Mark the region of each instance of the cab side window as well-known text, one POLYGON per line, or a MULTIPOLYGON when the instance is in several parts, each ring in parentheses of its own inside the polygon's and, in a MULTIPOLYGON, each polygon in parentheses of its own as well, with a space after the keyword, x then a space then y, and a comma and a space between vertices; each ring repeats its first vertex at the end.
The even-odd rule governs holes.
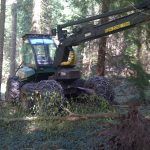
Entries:
POLYGON ((25 65, 30 67, 34 67, 35 65, 35 60, 33 52, 30 44, 26 43, 23 45, 22 53, 23 55, 23 59, 22 57, 24 64, 25 65))

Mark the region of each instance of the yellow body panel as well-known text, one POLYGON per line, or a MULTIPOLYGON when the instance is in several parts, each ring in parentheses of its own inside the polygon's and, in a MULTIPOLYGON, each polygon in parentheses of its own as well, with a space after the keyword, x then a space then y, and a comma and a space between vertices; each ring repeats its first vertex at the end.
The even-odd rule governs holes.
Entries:
POLYGON ((130 22, 129 21, 121 24, 119 24, 109 28, 105 29, 105 33, 107 33, 120 29, 125 27, 130 26, 130 22))
POLYGON ((61 66, 70 66, 71 64, 71 66, 75 65, 76 61, 76 56, 74 51, 70 51, 69 54, 69 56, 68 61, 64 62, 61 63, 61 66))

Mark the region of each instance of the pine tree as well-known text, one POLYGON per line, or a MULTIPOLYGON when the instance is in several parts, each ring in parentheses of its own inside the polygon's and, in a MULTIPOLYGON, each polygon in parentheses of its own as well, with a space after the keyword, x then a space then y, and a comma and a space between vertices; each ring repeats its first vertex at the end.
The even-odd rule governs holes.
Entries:
MULTIPOLYGON (((104 76, 105 72, 105 57, 106 51, 107 45, 106 47, 107 41, 107 37, 101 37, 99 41, 98 57, 97 68, 97 74, 100 76, 104 76)), ((109 8, 110 0, 102 0, 101 5, 101 13, 104 13, 109 11, 109 8)), ((102 24, 108 21, 108 17, 106 18, 101 19, 101 24, 102 24)))
POLYGON ((11 49, 10 54, 11 52, 10 59, 10 76, 13 76, 15 74, 16 60, 16 44, 17 30, 17 3, 13 3, 12 6, 12 28, 11 43, 11 49))
MULTIPOLYGON (((1 5, 0 20, 0 90, 1 90, 2 76, 2 67, 3 65, 2 66, 3 62, 3 54, 4 40, 4 35, 5 21, 5 14, 6 4, 6 0, 1 0, 1 5)), ((1 98, 1 91, 0 93, 0 100, 1 98)))

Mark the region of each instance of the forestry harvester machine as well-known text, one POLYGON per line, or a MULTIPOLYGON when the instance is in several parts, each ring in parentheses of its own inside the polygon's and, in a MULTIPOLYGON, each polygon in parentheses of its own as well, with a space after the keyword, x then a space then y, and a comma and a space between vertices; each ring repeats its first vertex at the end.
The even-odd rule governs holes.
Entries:
POLYGON ((75 21, 71 21, 65 24, 59 25, 58 24, 57 29, 52 30, 52 35, 40 34, 27 34, 23 36, 22 58, 23 62, 17 70, 15 76, 9 77, 7 83, 6 95, 6 100, 21 102, 25 108, 33 108, 37 103, 41 110, 50 112, 51 114, 56 113, 63 109, 64 104, 65 105, 66 101, 65 97, 75 94, 85 93, 90 94, 94 93, 98 96, 102 97, 111 103, 114 101, 114 93, 112 88, 108 80, 104 77, 98 76, 89 78, 87 81, 81 79, 81 75, 80 71, 75 68, 76 64, 76 57, 72 46, 76 46, 84 42, 95 39, 115 33, 134 27, 139 24, 150 20, 150 0, 145 0, 144 2, 131 6, 121 9, 115 10, 98 15, 75 21), (107 22, 103 24, 94 24, 94 21, 107 17, 118 16, 116 15, 123 16, 116 19, 107 22), (52 36, 56 36, 57 35, 59 42, 58 46, 53 42, 52 36), (37 99, 40 99, 40 102, 37 102, 37 99), (71 27, 69 31, 67 27, 71 27))

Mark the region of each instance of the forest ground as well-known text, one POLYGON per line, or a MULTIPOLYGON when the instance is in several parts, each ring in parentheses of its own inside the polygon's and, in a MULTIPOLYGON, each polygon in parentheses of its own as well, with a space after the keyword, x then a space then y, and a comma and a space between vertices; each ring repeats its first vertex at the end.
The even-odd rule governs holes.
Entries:
MULTIPOLYGON (((59 149, 70 150, 85 150, 83 149, 90 150, 94 150, 99 149, 99 145, 104 142, 105 139, 98 135, 105 129, 109 129, 112 125, 117 123, 117 121, 110 118, 106 119, 98 119, 86 120, 70 121, 62 120, 61 117, 56 119, 54 116, 54 118, 33 120, 10 120, 16 118, 20 118, 26 116, 18 108, 9 104, 5 104, 0 106, 0 120, 0 149, 17 150, 25 150, 29 149, 34 150, 48 150, 46 149, 55 150, 59 149), (4 121, 3 118, 7 118, 4 121)), ((73 104, 72 106, 75 113, 79 113, 83 115, 88 113, 93 114, 104 112, 105 110, 90 107, 84 105, 86 104, 81 104, 75 105, 73 104)), ((120 107, 112 108, 112 106, 110 110, 106 110, 108 112, 126 113, 128 111, 125 107, 120 107)), ((150 106, 140 106, 140 112, 145 116, 150 116, 150 106)), ((25 117, 32 117, 29 115, 25 117)))

